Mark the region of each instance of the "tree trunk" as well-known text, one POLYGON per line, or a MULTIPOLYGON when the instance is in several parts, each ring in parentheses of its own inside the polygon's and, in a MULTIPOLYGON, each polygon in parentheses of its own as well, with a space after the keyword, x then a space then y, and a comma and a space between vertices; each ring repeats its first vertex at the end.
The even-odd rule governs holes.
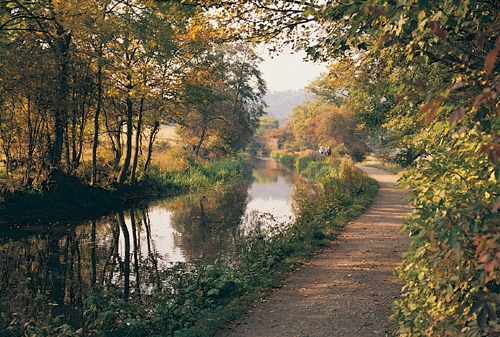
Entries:
POLYGON ((145 162, 144 171, 146 173, 147 173, 151 160, 153 148, 153 146, 157 133, 158 135, 159 129, 159 121, 155 121, 149 137, 148 146, 147 157, 145 162))
POLYGON ((66 161, 65 159, 66 164, 66 168, 67 172, 70 172, 70 166, 71 168, 70 159, 70 153, 69 134, 69 126, 66 122, 64 135, 63 137, 65 153, 66 161))
POLYGON ((198 156, 200 149, 205 137, 207 128, 206 123, 207 125, 205 118, 202 122, 202 132, 199 139, 198 143, 193 151, 194 155, 198 156))
MULTIPOLYGON (((80 163, 81 156, 83 145, 83 138, 84 130, 86 122, 85 113, 85 102, 82 97, 82 101, 77 107, 76 105, 72 115, 71 124, 71 149, 70 166, 70 170, 73 171, 77 169, 80 163)), ((87 92, 80 94, 83 96, 87 96, 87 92)))
POLYGON ((103 116, 105 117, 106 134, 109 138, 114 155, 113 162, 113 168, 116 172, 118 170, 120 161, 122 156, 122 146, 121 135, 123 123, 120 116, 117 117, 113 116, 108 116, 108 111, 101 108, 101 112, 104 112, 103 116))
POLYGON ((77 115, 76 106, 72 113, 71 126, 71 159, 70 161, 71 165, 70 169, 73 170, 75 167, 75 162, 77 155, 77 115))
POLYGON ((136 145, 134 155, 131 172, 130 175, 130 182, 135 182, 136 178, 136 173, 138 162, 138 158, 141 148, 141 144, 142 122, 143 114, 144 102, 144 98, 141 98, 137 124, 136 131, 135 143, 136 145))
POLYGON ((103 91, 102 84, 102 66, 100 60, 102 56, 102 44, 99 50, 99 56, 97 74, 97 105, 94 117, 94 133, 92 151, 92 165, 91 186, 95 186, 97 182, 97 152, 99 140, 99 117, 101 112, 103 91))
POLYGON ((73 169, 77 169, 79 167, 82 155, 83 148, 84 132, 87 120, 86 119, 85 109, 85 105, 86 104, 82 103, 81 110, 81 121, 80 126, 78 132, 78 140, 76 148, 75 156, 73 159, 73 169))
POLYGON ((71 34, 66 32, 59 26, 58 32, 59 36, 55 39, 56 55, 58 59, 59 69, 57 88, 57 93, 59 101, 54 108, 54 141, 52 151, 52 164, 55 166, 59 166, 62 157, 63 149, 64 137, 67 121, 67 113, 69 102, 69 91, 68 74, 69 54, 68 54, 71 38, 71 34))
POLYGON ((63 144, 64 132, 64 120, 62 116, 63 112, 61 108, 56 108, 55 115, 55 121, 54 134, 55 138, 52 150, 52 163, 55 167, 59 165, 62 157, 63 144))
POLYGON ((130 167, 132 152, 133 127, 132 123, 133 115, 133 104, 131 98, 127 97, 126 101, 127 105, 127 119, 126 126, 127 124, 126 141, 126 150, 125 159, 117 180, 119 183, 123 183, 125 180, 130 167))

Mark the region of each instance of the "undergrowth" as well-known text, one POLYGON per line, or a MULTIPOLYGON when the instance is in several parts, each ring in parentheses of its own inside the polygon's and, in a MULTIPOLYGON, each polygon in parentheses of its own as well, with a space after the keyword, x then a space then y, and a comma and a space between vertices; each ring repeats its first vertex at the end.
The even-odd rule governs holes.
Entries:
MULTIPOLYGON (((345 161, 340 164, 295 158, 289 162, 300 163, 301 171, 309 178, 297 185, 294 199, 296 207, 296 221, 292 224, 277 224, 273 227, 256 225, 256 230, 236 245, 233 251, 225 253, 209 263, 203 260, 180 263, 170 268, 158 270, 162 281, 148 294, 133 294, 125 300, 120 289, 96 289, 84 300, 81 326, 73 327, 56 318, 50 319, 46 317, 25 322, 11 322, 7 330, 3 332, 7 336, 26 334, 49 336, 211 336, 229 320, 236 318, 247 305, 280 284, 294 269, 329 243, 348 220, 360 214, 377 192, 377 184, 362 172, 356 169, 350 161, 345 161)), ((168 182, 182 186, 192 186, 193 181, 206 181, 201 176, 213 175, 224 176, 229 175, 226 164, 215 164, 214 168, 195 168, 189 175, 190 179, 180 179, 170 176, 168 182)))

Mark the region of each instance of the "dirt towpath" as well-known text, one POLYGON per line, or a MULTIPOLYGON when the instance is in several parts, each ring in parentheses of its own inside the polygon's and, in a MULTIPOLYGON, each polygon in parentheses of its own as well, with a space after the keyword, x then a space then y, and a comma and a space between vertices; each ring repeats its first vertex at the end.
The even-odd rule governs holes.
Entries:
POLYGON ((400 296, 401 286, 392 272, 400 264, 402 253, 408 249, 408 236, 400 232, 404 216, 411 211, 405 199, 406 193, 394 187, 398 177, 377 168, 359 167, 379 182, 380 189, 376 197, 364 214, 349 223, 331 246, 324 249, 290 277, 284 285, 265 298, 255 303, 237 320, 231 323, 215 335, 219 337, 292 337, 383 336, 390 335, 390 327, 387 322, 393 303, 400 296))

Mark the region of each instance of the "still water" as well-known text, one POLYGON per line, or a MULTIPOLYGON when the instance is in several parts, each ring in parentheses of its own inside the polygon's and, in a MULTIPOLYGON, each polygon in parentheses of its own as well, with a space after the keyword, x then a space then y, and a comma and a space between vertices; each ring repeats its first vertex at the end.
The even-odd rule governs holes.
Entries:
POLYGON ((204 193, 160 201, 138 208, 69 226, 66 232, 57 231, 24 238, 1 238, 0 246, 0 332, 19 315, 42 317, 48 309, 52 318, 63 312, 70 323, 80 321, 82 313, 77 310, 93 288, 121 290, 125 298, 132 293, 146 292, 163 282, 160 271, 176 262, 213 257, 217 254, 231 249, 237 241, 246 236, 256 226, 269 226, 293 220, 292 194, 297 175, 281 167, 272 160, 255 159, 251 177, 230 188, 219 188, 204 193))
MULTIPOLYGON (((285 169, 272 160, 266 159, 256 159, 253 164, 252 174, 251 178, 230 189, 211 191, 202 194, 190 195, 160 202, 141 210, 132 210, 124 216, 122 227, 129 233, 136 233, 136 240, 141 256, 156 255, 162 256, 160 264, 182 262, 191 259, 207 258, 232 247, 236 240, 247 235, 258 224, 282 223, 293 220, 292 195, 296 174, 285 169)), ((103 228, 99 230, 101 241, 97 246, 103 249, 112 243, 116 234, 110 229, 118 227, 108 219, 102 219, 99 223, 103 228)), ((118 242, 119 250, 123 254, 127 244, 125 235, 121 235, 118 242)), ((76 231, 87 232, 88 237, 89 226, 81 226, 76 231)))

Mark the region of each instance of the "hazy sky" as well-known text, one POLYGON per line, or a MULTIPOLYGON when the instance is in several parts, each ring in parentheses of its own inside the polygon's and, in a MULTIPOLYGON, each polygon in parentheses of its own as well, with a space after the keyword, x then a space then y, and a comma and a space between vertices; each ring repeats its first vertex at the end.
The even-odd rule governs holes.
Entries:
POLYGON ((321 73, 326 71, 326 64, 316 63, 303 61, 303 57, 305 56, 305 52, 292 54, 288 52, 276 55, 271 59, 266 51, 261 54, 265 61, 261 63, 259 67, 267 83, 268 91, 275 91, 296 90, 301 89, 308 85, 310 81, 318 77, 321 73))

